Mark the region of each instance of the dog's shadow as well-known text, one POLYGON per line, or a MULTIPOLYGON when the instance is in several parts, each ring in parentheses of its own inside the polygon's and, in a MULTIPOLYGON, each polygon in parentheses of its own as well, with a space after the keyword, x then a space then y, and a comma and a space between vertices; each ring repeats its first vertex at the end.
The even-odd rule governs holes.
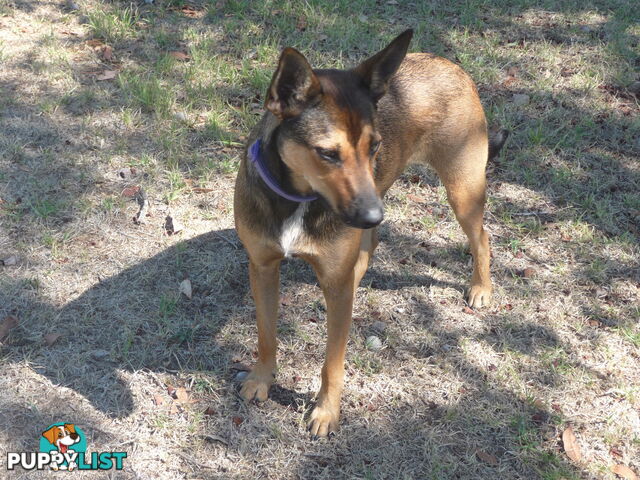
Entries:
MULTIPOLYGON (((240 344, 232 331, 254 326, 254 308, 249 292, 247 257, 234 231, 228 229, 209 232, 181 242, 108 278, 101 279, 73 300, 58 308, 44 299, 36 285, 23 281, 2 280, 1 304, 14 306, 6 313, 20 317, 20 326, 13 331, 1 349, 8 361, 18 363, 28 362, 36 372, 47 377, 54 384, 72 389, 89 400, 96 409, 112 418, 126 417, 134 410, 134 400, 128 381, 120 372, 146 370, 154 372, 204 372, 230 381, 234 376, 233 361, 239 356, 250 362, 252 339, 245 336, 240 344), (180 293, 179 285, 188 276, 193 290, 191 299, 180 293), (50 333, 61 335, 53 345, 47 346, 43 340, 50 333)), ((285 268, 289 271, 283 280, 287 283, 315 283, 316 279, 309 268, 285 268)), ((299 401, 309 402, 308 396, 281 387, 273 397, 281 405, 296 405, 299 401)), ((431 279, 419 275, 402 281, 425 284, 431 279)), ((386 273, 379 279, 374 269, 367 278, 387 284, 386 273)))

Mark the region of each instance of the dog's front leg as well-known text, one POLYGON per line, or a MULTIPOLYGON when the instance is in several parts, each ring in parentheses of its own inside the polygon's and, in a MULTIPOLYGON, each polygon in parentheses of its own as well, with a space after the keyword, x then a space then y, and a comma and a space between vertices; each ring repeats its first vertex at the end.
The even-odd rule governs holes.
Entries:
POLYGON ((276 356, 277 342, 276 335, 279 293, 279 275, 280 259, 272 260, 260 264, 251 260, 249 272, 251 288, 255 303, 258 332, 258 361, 244 381, 240 394, 243 399, 248 402, 255 398, 259 401, 266 401, 269 389, 275 378, 276 368, 276 356))
POLYGON ((319 275, 320 284, 324 294, 327 307, 327 324, 328 332, 325 362, 322 369, 322 381, 321 388, 318 394, 317 405, 311 414, 308 426, 312 436, 325 436, 338 430, 340 414, 340 402, 344 379, 344 364, 346 347, 351 323, 354 294, 354 272, 351 268, 348 273, 339 278, 328 278, 323 275, 319 275))

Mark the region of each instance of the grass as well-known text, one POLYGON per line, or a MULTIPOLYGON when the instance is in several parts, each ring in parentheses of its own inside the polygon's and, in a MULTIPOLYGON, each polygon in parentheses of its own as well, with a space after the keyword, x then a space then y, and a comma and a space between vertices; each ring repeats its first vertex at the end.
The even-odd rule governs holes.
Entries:
POLYGON ((0 2, 0 258, 17 255, 17 266, 0 266, 0 319, 13 314, 21 321, 1 346, 0 407, 2 450, 30 450, 43 427, 57 420, 75 421, 89 433, 97 451, 121 446, 129 452, 122 478, 332 478, 615 479, 610 466, 621 462, 640 474, 640 394, 635 386, 640 356, 640 194, 640 119, 638 101, 625 88, 638 79, 640 24, 635 4, 628 0, 414 2, 243 0, 116 2, 88 0, 72 11, 62 2, 0 2), (411 51, 430 51, 462 65, 476 81, 489 121, 513 132, 502 155, 489 165, 486 225, 492 239, 495 303, 489 308, 467 313, 463 298, 470 270, 465 239, 446 203, 445 191, 431 171, 412 167, 389 192, 378 253, 358 292, 348 353, 341 434, 329 442, 311 442, 304 432, 304 416, 317 389, 326 333, 324 306, 311 269, 294 261, 283 265, 278 385, 264 406, 245 406, 237 400, 235 374, 255 360, 256 328, 247 279, 247 259, 233 231, 233 183, 247 135, 261 114, 266 90, 282 47, 295 46, 317 67, 349 67, 379 49, 408 26, 416 30, 411 51), (561 433, 572 424, 584 458, 574 463, 562 451, 561 433), (385 322, 382 350, 369 351, 364 344, 375 322, 385 322), (132 220, 139 208, 131 187, 142 187, 148 200, 148 214, 138 226, 132 220), (181 232, 168 236, 162 225, 169 214, 184 226, 181 232), (170 397, 167 385, 187 389, 189 403, 170 397), (191 300, 178 290, 187 276, 194 287, 191 300), (486 463, 475 452, 479 449, 497 458, 497 467, 486 463), (60 340, 46 348, 42 336, 60 332, 60 340), (113 80, 96 80, 103 71, 118 71, 113 80), (528 96, 518 105, 513 95, 528 96))

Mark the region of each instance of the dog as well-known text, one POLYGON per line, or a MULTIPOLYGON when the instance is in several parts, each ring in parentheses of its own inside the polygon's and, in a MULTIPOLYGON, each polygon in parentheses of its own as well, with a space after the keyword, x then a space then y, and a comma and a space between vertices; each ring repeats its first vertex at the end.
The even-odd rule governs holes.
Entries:
POLYGON ((468 302, 473 309, 489 304, 491 292, 489 239, 483 227, 486 162, 500 151, 508 132, 503 129, 489 140, 486 120, 474 82, 457 64, 430 54, 406 54, 413 31, 407 30, 392 41, 387 47, 351 70, 312 69, 305 57, 292 47, 283 49, 265 98, 265 113, 249 136, 248 147, 240 165, 235 187, 234 212, 237 233, 248 254, 250 284, 255 303, 258 332, 258 361, 244 381, 239 395, 246 401, 265 401, 276 374, 276 327, 279 299, 279 265, 285 257, 299 257, 313 267, 326 300, 328 336, 320 391, 307 425, 315 439, 338 431, 346 345, 351 322, 354 294, 378 242, 375 228, 384 219, 383 196, 411 161, 430 165, 435 169, 447 191, 448 200, 470 244, 474 262, 468 302))
MULTIPOLYGON (((81 441, 78 433, 76 433, 74 424, 66 424, 58 426, 54 426, 42 433, 42 436, 48 440, 52 445, 56 446, 60 454, 72 454, 76 452, 68 447, 81 441)), ((59 469, 72 471, 77 468, 76 462, 70 462, 69 465, 58 465, 57 463, 53 463, 50 465, 53 470, 58 471, 59 469)))

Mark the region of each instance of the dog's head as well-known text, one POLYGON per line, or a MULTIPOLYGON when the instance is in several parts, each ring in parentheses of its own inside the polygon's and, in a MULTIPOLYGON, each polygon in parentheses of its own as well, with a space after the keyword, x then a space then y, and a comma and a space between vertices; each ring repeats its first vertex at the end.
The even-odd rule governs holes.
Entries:
POLYGON ((390 80, 405 57, 413 32, 407 30, 390 43, 387 47, 352 70, 313 70, 304 56, 293 48, 286 48, 282 53, 266 97, 265 107, 280 120, 278 150, 282 159, 292 172, 292 177, 306 183, 329 203, 334 211, 342 216, 346 223, 357 228, 372 228, 383 220, 383 205, 374 183, 374 167, 381 140, 374 121, 374 115, 377 103, 386 92, 390 80))
POLYGON ((79 434, 76 432, 74 423, 54 426, 42 433, 42 436, 48 440, 51 444, 56 446, 60 451, 65 452, 69 446, 79 442, 80 438, 79 434))

